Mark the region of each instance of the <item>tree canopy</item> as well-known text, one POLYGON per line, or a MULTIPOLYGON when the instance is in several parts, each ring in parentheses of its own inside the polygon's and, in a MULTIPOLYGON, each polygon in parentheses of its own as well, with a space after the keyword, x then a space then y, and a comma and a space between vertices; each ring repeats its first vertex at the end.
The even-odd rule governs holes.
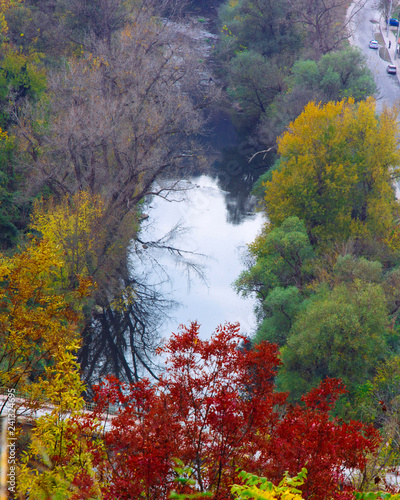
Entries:
POLYGON ((345 241, 349 238, 376 239, 387 242, 396 227, 398 208, 393 183, 398 176, 398 167, 400 159, 397 143, 398 125, 394 111, 386 110, 378 117, 375 111, 375 101, 371 99, 357 103, 351 99, 338 102, 330 102, 322 106, 311 101, 301 114, 278 140, 278 151, 281 157, 279 166, 272 174, 272 179, 265 183, 264 209, 271 223, 279 226, 287 217, 296 216, 303 220, 313 244, 345 241))
POLYGON ((328 377, 341 377, 349 390, 354 392, 355 387, 374 376, 377 365, 387 357, 389 353, 386 341, 387 331, 387 312, 383 290, 379 285, 356 281, 350 286, 338 285, 331 291, 322 291, 316 294, 297 316, 282 352, 283 370, 280 376, 282 390, 290 389, 293 399, 297 399, 306 391, 328 377))
POLYGON ((237 325, 227 324, 220 326, 208 341, 199 337, 199 325, 191 324, 172 336, 161 351, 167 357, 165 374, 158 384, 151 386, 144 380, 128 387, 113 378, 98 387, 100 410, 112 402, 121 403, 121 412, 113 419, 111 431, 105 437, 108 459, 94 464, 108 481, 103 490, 105 499, 146 496, 165 499, 174 485, 173 458, 179 458, 184 465, 190 466, 191 475, 200 492, 209 492, 214 500, 229 498, 230 487, 238 478, 238 467, 257 475, 262 474, 277 483, 288 473, 293 475, 306 466, 308 473, 301 490, 305 498, 324 499, 328 493, 335 498, 346 498, 346 486, 337 481, 342 467, 364 467, 364 453, 375 448, 377 434, 373 429, 356 422, 345 424, 329 415, 337 400, 345 390, 342 384, 336 380, 326 380, 304 398, 304 405, 286 406, 286 394, 274 391, 273 377, 279 364, 276 347, 266 342, 260 344, 254 349, 248 349, 246 340, 240 333, 237 325))
POLYGON ((90 281, 77 279, 76 286, 67 295, 59 289, 59 277, 63 263, 59 258, 57 250, 51 242, 44 240, 39 242, 34 241, 23 251, 10 258, 0 254, 0 385, 28 393, 31 391, 39 397, 47 374, 51 374, 51 368, 57 368, 67 353, 75 353, 81 344, 78 330, 83 324, 78 313, 84 305, 84 298, 87 294, 90 281))
MULTIPOLYGON (((397 141, 398 125, 395 110, 386 110, 378 117, 373 99, 357 102, 351 98, 322 105, 311 101, 278 141, 279 160, 257 187, 257 193, 263 195, 262 206, 269 221, 255 241, 249 247, 249 265, 236 282, 237 289, 244 294, 254 293, 259 300, 257 307, 259 326, 253 340, 255 344, 263 340, 277 342, 281 347, 282 366, 278 373, 277 382, 280 389, 290 391, 291 400, 299 400, 302 394, 328 377, 342 377, 349 390, 346 409, 342 406, 343 415, 356 414, 357 394, 363 384, 373 379, 379 366, 399 351, 398 321, 398 273, 399 253, 398 222, 399 204, 395 194, 395 182, 398 177, 400 159, 397 141)), ((317 66, 303 63, 309 77, 317 66)))

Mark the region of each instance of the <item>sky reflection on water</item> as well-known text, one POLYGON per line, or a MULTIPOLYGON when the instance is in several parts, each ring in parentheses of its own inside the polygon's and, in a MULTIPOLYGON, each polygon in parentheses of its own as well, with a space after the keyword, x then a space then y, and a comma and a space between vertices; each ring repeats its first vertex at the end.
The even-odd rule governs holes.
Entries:
POLYGON ((168 337, 173 331, 177 331, 179 325, 197 321, 201 324, 201 337, 208 338, 218 325, 227 322, 240 322, 243 334, 252 334, 255 327, 255 319, 253 311, 254 301, 250 299, 244 299, 238 296, 232 287, 232 283, 243 269, 241 254, 246 244, 251 243, 260 230, 264 221, 260 213, 253 214, 249 213, 240 224, 227 223, 227 212, 224 192, 220 190, 216 181, 207 176, 202 176, 191 181, 191 189, 187 194, 179 193, 173 198, 180 201, 170 202, 155 197, 150 204, 147 229, 141 236, 142 240, 157 239, 165 234, 179 222, 188 230, 176 239, 175 246, 198 253, 204 256, 191 256, 191 261, 203 266, 205 282, 192 272, 188 275, 183 266, 170 254, 164 250, 153 251, 153 256, 170 277, 170 281, 162 284, 162 291, 181 304, 176 310, 171 311, 171 318, 163 322, 161 336, 168 337))

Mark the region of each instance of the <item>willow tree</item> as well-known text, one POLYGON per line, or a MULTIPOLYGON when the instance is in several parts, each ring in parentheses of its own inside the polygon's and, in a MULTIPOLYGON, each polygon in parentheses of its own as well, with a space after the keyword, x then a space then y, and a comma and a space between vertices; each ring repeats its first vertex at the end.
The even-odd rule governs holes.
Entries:
POLYGON ((297 399, 312 387, 316 387, 320 381, 330 377, 343 379, 352 399, 360 385, 373 378, 379 363, 389 356, 387 321, 388 316, 385 297, 381 285, 356 281, 350 285, 340 285, 331 290, 327 288, 319 291, 297 316, 282 352, 283 368, 279 376, 281 389, 289 390, 293 399, 297 399))

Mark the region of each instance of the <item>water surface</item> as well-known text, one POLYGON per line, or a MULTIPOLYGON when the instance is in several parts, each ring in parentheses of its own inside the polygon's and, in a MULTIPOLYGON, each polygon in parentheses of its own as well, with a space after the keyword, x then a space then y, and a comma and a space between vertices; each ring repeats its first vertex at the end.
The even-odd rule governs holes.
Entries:
POLYGON ((148 241, 160 238, 178 224, 185 228, 171 244, 183 250, 202 255, 182 254, 192 263, 202 267, 200 275, 183 264, 181 260, 166 250, 150 250, 160 266, 158 272, 154 271, 153 280, 164 281, 160 289, 181 304, 178 308, 170 311, 170 318, 162 323, 160 334, 166 338, 180 325, 196 321, 201 324, 201 337, 208 338, 218 325, 227 322, 240 322, 243 333, 250 335, 254 333, 255 319, 253 311, 254 303, 252 299, 244 299, 237 295, 231 285, 243 269, 242 254, 246 244, 252 242, 262 226, 263 220, 261 213, 250 212, 242 214, 241 221, 231 221, 226 202, 227 193, 221 190, 216 180, 206 176, 202 176, 185 183, 190 189, 186 192, 175 193, 171 202, 155 197, 151 202, 148 212, 147 227, 140 238, 148 241), (166 273, 171 278, 165 282, 166 273), (165 274, 159 271, 165 269, 165 274))

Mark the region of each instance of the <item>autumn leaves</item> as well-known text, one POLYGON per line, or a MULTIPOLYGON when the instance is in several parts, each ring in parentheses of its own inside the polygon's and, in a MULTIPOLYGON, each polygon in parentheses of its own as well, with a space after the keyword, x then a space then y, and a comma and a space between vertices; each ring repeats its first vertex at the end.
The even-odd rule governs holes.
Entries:
POLYGON ((265 185, 265 207, 267 215, 272 224, 280 224, 289 216, 296 216, 304 220, 312 242, 344 241, 351 238, 387 239, 395 226, 395 216, 398 204, 394 194, 393 182, 397 179, 399 158, 396 141, 398 127, 395 112, 387 110, 378 117, 375 110, 375 101, 371 99, 356 104, 351 100, 336 103, 331 102, 323 107, 313 102, 309 103, 302 114, 289 126, 289 130, 281 136, 278 142, 278 151, 281 158, 278 170, 274 171, 272 180, 265 185))
POLYGON ((100 412, 106 410, 109 403, 120 404, 120 411, 113 421, 112 429, 105 437, 105 456, 97 455, 94 464, 101 477, 108 479, 100 486, 105 499, 126 498, 168 498, 171 490, 189 494, 193 492, 185 483, 177 484, 174 469, 175 459, 190 467, 190 476, 200 492, 209 492, 214 499, 228 499, 233 484, 239 481, 239 470, 243 469, 254 474, 266 476, 278 484, 287 470, 290 475, 296 475, 304 465, 309 470, 301 490, 306 498, 346 498, 351 487, 344 482, 343 467, 363 469, 365 462, 365 452, 375 450, 377 434, 375 430, 358 422, 344 424, 337 419, 330 417, 330 413, 340 395, 345 391, 343 384, 328 379, 304 398, 305 405, 287 406, 285 393, 275 392, 273 380, 279 361, 276 347, 265 342, 250 350, 247 339, 240 335, 238 325, 226 324, 218 328, 209 340, 201 340, 199 325, 193 324, 173 334, 162 350, 167 357, 165 374, 158 383, 150 384, 144 380, 128 387, 112 377, 96 389, 100 412))
POLYGON ((263 186, 265 191, 262 206, 269 220, 261 234, 249 249, 255 261, 236 282, 238 290, 245 294, 255 292, 258 298, 261 322, 255 341, 268 340, 280 344, 283 364, 278 374, 278 387, 290 391, 292 400, 298 400, 303 393, 327 377, 342 377, 349 391, 348 401, 342 408, 342 415, 359 417, 358 406, 363 398, 359 396, 368 382, 373 380, 377 370, 396 355, 399 347, 397 319, 398 315, 399 287, 397 279, 399 258, 398 223, 399 203, 395 195, 395 183, 398 178, 399 153, 397 144, 398 126, 395 111, 386 109, 379 117, 376 113, 374 99, 356 103, 350 99, 321 105, 311 102, 278 140, 280 159, 263 186))

